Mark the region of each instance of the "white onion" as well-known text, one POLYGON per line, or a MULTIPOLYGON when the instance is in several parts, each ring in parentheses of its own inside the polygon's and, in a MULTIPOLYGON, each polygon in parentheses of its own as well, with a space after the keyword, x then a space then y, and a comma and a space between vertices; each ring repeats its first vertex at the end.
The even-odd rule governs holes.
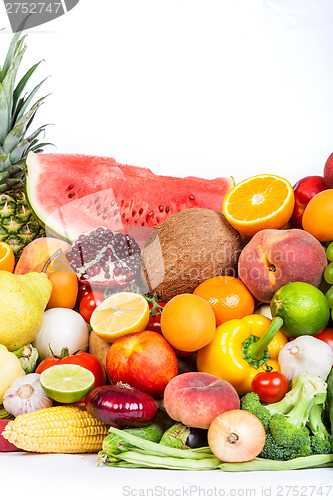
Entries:
POLYGON ((51 355, 60 356, 63 348, 67 347, 70 355, 79 350, 87 350, 89 339, 89 333, 87 325, 81 315, 72 309, 64 308, 52 308, 44 312, 44 318, 42 326, 33 343, 34 347, 36 347, 39 353, 39 359, 42 360, 51 355))
POLYGON ((281 372, 285 375, 289 382, 295 379, 301 372, 306 371, 321 378, 322 380, 326 381, 333 364, 333 351, 327 343, 314 337, 308 335, 304 335, 296 338, 296 339, 285 344, 280 351, 278 357, 278 361, 280 366, 281 372))
POLYGON ((264 447, 265 441, 265 431, 263 425, 258 417, 244 410, 237 409, 225 412, 217 416, 211 423, 209 427, 207 437, 209 446, 215 456, 224 462, 242 462, 249 461, 257 457, 264 447))

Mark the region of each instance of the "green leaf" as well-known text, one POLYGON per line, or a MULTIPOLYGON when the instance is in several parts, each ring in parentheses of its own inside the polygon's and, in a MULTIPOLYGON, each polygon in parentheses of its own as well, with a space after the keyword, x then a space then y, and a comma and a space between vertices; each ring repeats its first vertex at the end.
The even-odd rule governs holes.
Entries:
MULTIPOLYGON (((40 61, 33 66, 32 66, 22 78, 15 89, 13 95, 13 110, 15 110, 15 114, 17 113, 18 101, 27 83, 34 72, 39 65, 42 61, 40 61)), ((22 99, 22 102, 24 102, 24 99, 22 99)))
POLYGON ((17 123, 14 127, 8 134, 5 139, 3 145, 5 151, 9 152, 13 151, 13 150, 22 139, 37 110, 41 103, 37 102, 17 123))
POLYGON ((1 154, 0 157, 0 172, 2 172, 6 171, 9 166, 11 165, 10 161, 10 157, 9 153, 5 154, 1 154))
POLYGON ((6 95, 2 85, 0 81, 0 142, 2 145, 9 131, 9 118, 8 120, 9 113, 6 95))
POLYGON ((17 44, 22 33, 18 32, 13 36, 13 37, 8 50, 4 65, 0 74, 0 82, 2 82, 5 77, 8 70, 12 63, 14 56, 17 44))
MULTIPOLYGON (((38 84, 32 91, 25 100, 24 99, 21 105, 21 99, 20 102, 19 111, 17 115, 18 116, 14 118, 11 126, 15 126, 13 125, 19 120, 20 120, 35 95, 38 91, 41 86, 45 81, 48 78, 46 78, 38 84)), ((46 99, 47 98, 49 94, 42 98, 37 102, 39 102, 46 99)))
POLYGON ((36 144, 38 144, 38 140, 36 139, 40 133, 44 132, 47 125, 42 125, 44 126, 39 127, 33 134, 25 139, 21 140, 13 150, 10 155, 11 163, 15 164, 19 161, 26 156, 31 147, 32 147, 36 144))
POLYGON ((22 58, 27 47, 25 46, 15 57, 2 83, 4 91, 6 96, 8 108, 8 121, 11 121, 12 112, 13 108, 13 91, 15 80, 19 66, 21 62, 22 58))
POLYGON ((52 146, 56 147, 55 146, 53 143, 47 142, 43 142, 45 143, 40 143, 37 145, 30 148, 29 147, 29 151, 35 151, 40 150, 40 149, 45 147, 46 146, 52 146))

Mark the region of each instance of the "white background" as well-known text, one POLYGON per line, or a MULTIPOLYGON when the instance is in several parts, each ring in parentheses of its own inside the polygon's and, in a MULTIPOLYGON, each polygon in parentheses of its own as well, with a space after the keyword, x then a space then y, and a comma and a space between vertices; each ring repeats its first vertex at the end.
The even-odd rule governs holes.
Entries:
MULTIPOLYGON (((112 156, 120 162, 149 167, 155 172, 181 176, 192 175, 207 177, 233 175, 236 181, 260 173, 273 173, 284 176, 293 183, 306 175, 322 175, 324 163, 333 150, 333 0, 163 0, 80 0, 78 6, 61 18, 28 32, 28 50, 22 72, 39 60, 45 60, 34 77, 35 84, 45 76, 51 75, 44 87, 44 94, 51 92, 36 119, 36 124, 53 123, 47 130, 46 138, 55 144, 57 152, 112 156)), ((257 498, 264 498, 260 488, 274 486, 268 498, 277 498, 277 486, 332 485, 332 469, 276 473, 186 473, 166 471, 122 470, 96 466, 95 456, 46 456, 19 454, 0 455, 0 487, 2 497, 21 498, 41 495, 48 498, 91 498, 99 496, 105 499, 123 498, 122 489, 125 485, 135 488, 158 485, 173 488, 185 485, 199 485, 204 488, 256 488, 257 498)), ((0 3, 0 21, 4 29, 0 34, 0 53, 2 62, 12 36, 2 3, 0 3)), ((313 494, 311 498, 328 498, 326 489, 322 496, 313 494)), ((294 498, 296 490, 288 496, 285 489, 283 498, 294 498)), ((302 497, 310 498, 310 489, 302 497)))
MULTIPOLYGON (((306 175, 322 175, 324 163, 333 149, 333 1, 326 0, 80 0, 79 4, 67 14, 45 25, 28 32, 24 70, 41 58, 45 60, 34 77, 35 84, 44 77, 51 75, 44 87, 45 94, 52 92, 36 118, 36 123, 54 123, 47 131, 47 139, 55 144, 59 153, 81 153, 110 156, 120 162, 146 166, 158 173, 211 177, 233 175, 236 181, 257 173, 273 173, 283 175, 293 182, 306 175)), ((0 33, 0 53, 2 61, 11 37, 8 21, 0 1, 0 25, 7 29, 0 33)))

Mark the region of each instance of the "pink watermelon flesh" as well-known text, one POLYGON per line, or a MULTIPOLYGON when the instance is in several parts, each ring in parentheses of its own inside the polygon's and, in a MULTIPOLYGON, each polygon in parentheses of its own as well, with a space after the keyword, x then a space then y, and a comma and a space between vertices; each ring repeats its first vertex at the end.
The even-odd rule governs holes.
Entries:
MULTIPOLYGON (((222 177, 211 180, 194 177, 181 178, 157 175, 145 168, 119 164, 112 158, 98 157, 82 155, 52 154, 41 154, 29 153, 27 161, 26 192, 28 201, 37 217, 45 224, 47 231, 54 235, 62 236, 71 241, 82 233, 103 225, 114 231, 127 231, 131 227, 153 227, 158 225, 171 215, 181 210, 196 207, 207 208, 221 212, 224 195, 234 185, 232 177, 222 177)), ((143 240, 147 237, 149 231, 143 233, 143 240)))

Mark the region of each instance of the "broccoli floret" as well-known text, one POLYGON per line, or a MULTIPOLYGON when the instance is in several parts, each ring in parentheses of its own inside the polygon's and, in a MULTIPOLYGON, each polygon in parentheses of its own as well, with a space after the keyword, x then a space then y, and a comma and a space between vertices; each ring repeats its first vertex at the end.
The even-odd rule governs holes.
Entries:
POLYGON ((266 432, 265 440, 265 444, 262 450, 259 455, 260 458, 263 458, 277 460, 286 460, 286 449, 282 446, 278 445, 276 441, 274 439, 269 431, 266 432))
POLYGON ((324 438, 317 436, 311 436, 310 438, 311 444, 312 454, 328 454, 332 453, 332 448, 331 437, 324 437, 324 438))
POLYGON ((313 452, 310 444, 309 444, 299 448, 295 448, 289 447, 291 448, 286 448, 285 456, 285 460, 290 460, 296 458, 309 456, 313 455, 313 452))
POLYGON ((300 449, 304 447, 310 446, 310 435, 309 431, 306 427, 302 426, 297 426, 289 421, 284 415, 276 414, 272 416, 269 424, 269 428, 272 435, 276 442, 281 446, 288 447, 286 448, 300 449))
POLYGON ((245 410, 257 416, 263 425, 266 432, 269 428, 269 422, 271 418, 271 414, 261 403, 258 394, 254 392, 249 392, 241 398, 241 409, 245 410))
POLYGON ((332 452, 332 443, 330 434, 327 429, 322 419, 323 412, 323 408, 324 404, 320 402, 318 404, 314 404, 310 412, 308 423, 308 425, 312 433, 311 439, 311 446, 313 454, 324 454, 332 452))
POLYGON ((252 392, 247 394, 241 398, 241 408, 250 412, 257 416, 263 424, 266 434, 266 443, 259 457, 280 460, 287 460, 312 454, 331 453, 329 434, 322 420, 322 412, 327 394, 327 384, 320 378, 307 372, 302 372, 293 382, 291 388, 282 400, 274 404, 262 405, 258 395, 252 392))

